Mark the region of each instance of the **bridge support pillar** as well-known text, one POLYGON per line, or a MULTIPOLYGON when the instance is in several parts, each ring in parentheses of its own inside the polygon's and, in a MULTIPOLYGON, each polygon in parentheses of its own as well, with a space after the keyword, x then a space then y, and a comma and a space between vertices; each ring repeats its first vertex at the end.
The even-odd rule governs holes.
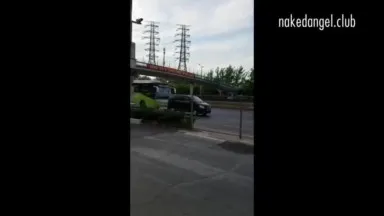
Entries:
POLYGON ((131 42, 131 46, 130 59, 130 66, 131 68, 135 68, 136 66, 135 51, 135 43, 133 42, 131 42))
POLYGON ((193 102, 193 93, 194 85, 192 82, 190 85, 190 94, 191 98, 190 105, 190 118, 191 130, 193 127, 194 123, 193 121, 194 117, 193 102))
MULTIPOLYGON (((133 86, 133 82, 135 78, 138 75, 132 70, 136 67, 135 50, 135 43, 131 41, 130 59, 130 92, 130 99, 132 103, 133 96, 133 92, 134 90, 133 86)), ((132 24, 131 26, 131 35, 132 33, 132 24)))
POLYGON ((132 97, 134 90, 133 86, 134 76, 131 75, 130 78, 130 96, 132 102, 132 97))
POLYGON ((138 74, 135 72, 131 71, 130 78, 130 98, 132 103, 134 89, 133 84, 133 82, 136 78, 138 74))

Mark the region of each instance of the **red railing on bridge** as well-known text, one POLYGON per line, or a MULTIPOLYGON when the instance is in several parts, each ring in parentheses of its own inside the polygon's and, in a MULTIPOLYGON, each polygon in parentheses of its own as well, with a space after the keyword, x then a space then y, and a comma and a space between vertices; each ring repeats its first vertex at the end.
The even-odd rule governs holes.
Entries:
MULTIPOLYGON (((136 62, 136 67, 144 68, 152 70, 161 71, 168 73, 169 73, 180 76, 185 77, 196 79, 200 79, 215 83, 214 81, 206 78, 197 74, 196 74, 189 72, 183 71, 173 68, 150 64, 142 62, 136 62)), ((232 86, 222 83, 217 83, 220 85, 230 87, 232 88, 232 86)))
POLYGON ((136 66, 139 67, 140 67, 153 70, 162 71, 169 73, 170 73, 181 76, 192 78, 196 78, 195 75, 195 74, 189 72, 183 71, 168 67, 166 67, 155 65, 150 64, 141 62, 136 62, 136 66))

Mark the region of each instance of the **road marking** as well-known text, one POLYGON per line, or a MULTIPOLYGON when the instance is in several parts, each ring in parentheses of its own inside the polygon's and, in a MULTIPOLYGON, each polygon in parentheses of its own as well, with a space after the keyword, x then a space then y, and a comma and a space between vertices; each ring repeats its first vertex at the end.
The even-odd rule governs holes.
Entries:
POLYGON ((239 127, 238 126, 223 124, 225 125, 221 125, 223 126, 233 128, 239 129, 239 127))
POLYGON ((185 132, 183 133, 190 136, 194 136, 200 138, 207 139, 219 142, 224 142, 225 140, 212 137, 209 136, 209 135, 202 133, 197 133, 185 132))
MULTIPOLYGON (((211 128, 204 127, 200 126, 196 126, 198 127, 194 127, 199 130, 204 131, 220 134, 224 134, 228 135, 237 136, 235 137, 239 136, 239 133, 238 132, 236 133, 232 131, 222 130, 211 128)), ((243 132, 242 136, 245 138, 254 139, 254 136, 253 135, 245 134, 243 132)))
POLYGON ((146 136, 142 138, 146 139, 151 140, 165 142, 169 142, 166 140, 160 139, 156 137, 150 136, 146 136))

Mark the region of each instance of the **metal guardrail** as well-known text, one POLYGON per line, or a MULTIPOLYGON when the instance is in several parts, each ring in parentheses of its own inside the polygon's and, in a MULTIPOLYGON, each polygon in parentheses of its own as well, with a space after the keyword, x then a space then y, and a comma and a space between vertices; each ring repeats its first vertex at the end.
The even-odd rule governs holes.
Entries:
POLYGON ((225 102, 252 102, 254 101, 254 97, 252 96, 247 96, 239 95, 233 96, 221 95, 223 96, 217 95, 207 95, 203 94, 203 95, 198 96, 202 99, 206 101, 210 101, 225 102))

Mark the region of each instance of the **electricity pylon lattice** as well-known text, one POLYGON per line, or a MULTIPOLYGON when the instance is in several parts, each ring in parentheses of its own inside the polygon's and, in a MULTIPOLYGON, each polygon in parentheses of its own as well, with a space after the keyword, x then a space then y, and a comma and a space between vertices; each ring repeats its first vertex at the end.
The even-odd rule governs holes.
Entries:
POLYGON ((143 36, 143 39, 146 39, 150 41, 146 43, 147 48, 145 48, 145 52, 146 51, 149 53, 145 56, 148 56, 148 63, 156 65, 157 60, 157 56, 156 53, 160 50, 158 50, 155 48, 159 45, 160 39, 157 35, 159 35, 159 30, 158 32, 159 27, 157 22, 150 21, 149 24, 145 25, 146 30, 143 33, 148 36, 143 36))
POLYGON ((176 50, 175 51, 178 56, 176 59, 178 60, 178 70, 188 71, 187 70, 187 63, 189 60, 190 55, 189 51, 189 47, 191 42, 189 39, 190 38, 190 34, 188 34, 189 30, 190 30, 188 25, 180 25, 179 23, 177 30, 178 33, 175 34, 175 37, 178 37, 179 39, 174 40, 174 42, 180 44, 176 46, 176 50))

